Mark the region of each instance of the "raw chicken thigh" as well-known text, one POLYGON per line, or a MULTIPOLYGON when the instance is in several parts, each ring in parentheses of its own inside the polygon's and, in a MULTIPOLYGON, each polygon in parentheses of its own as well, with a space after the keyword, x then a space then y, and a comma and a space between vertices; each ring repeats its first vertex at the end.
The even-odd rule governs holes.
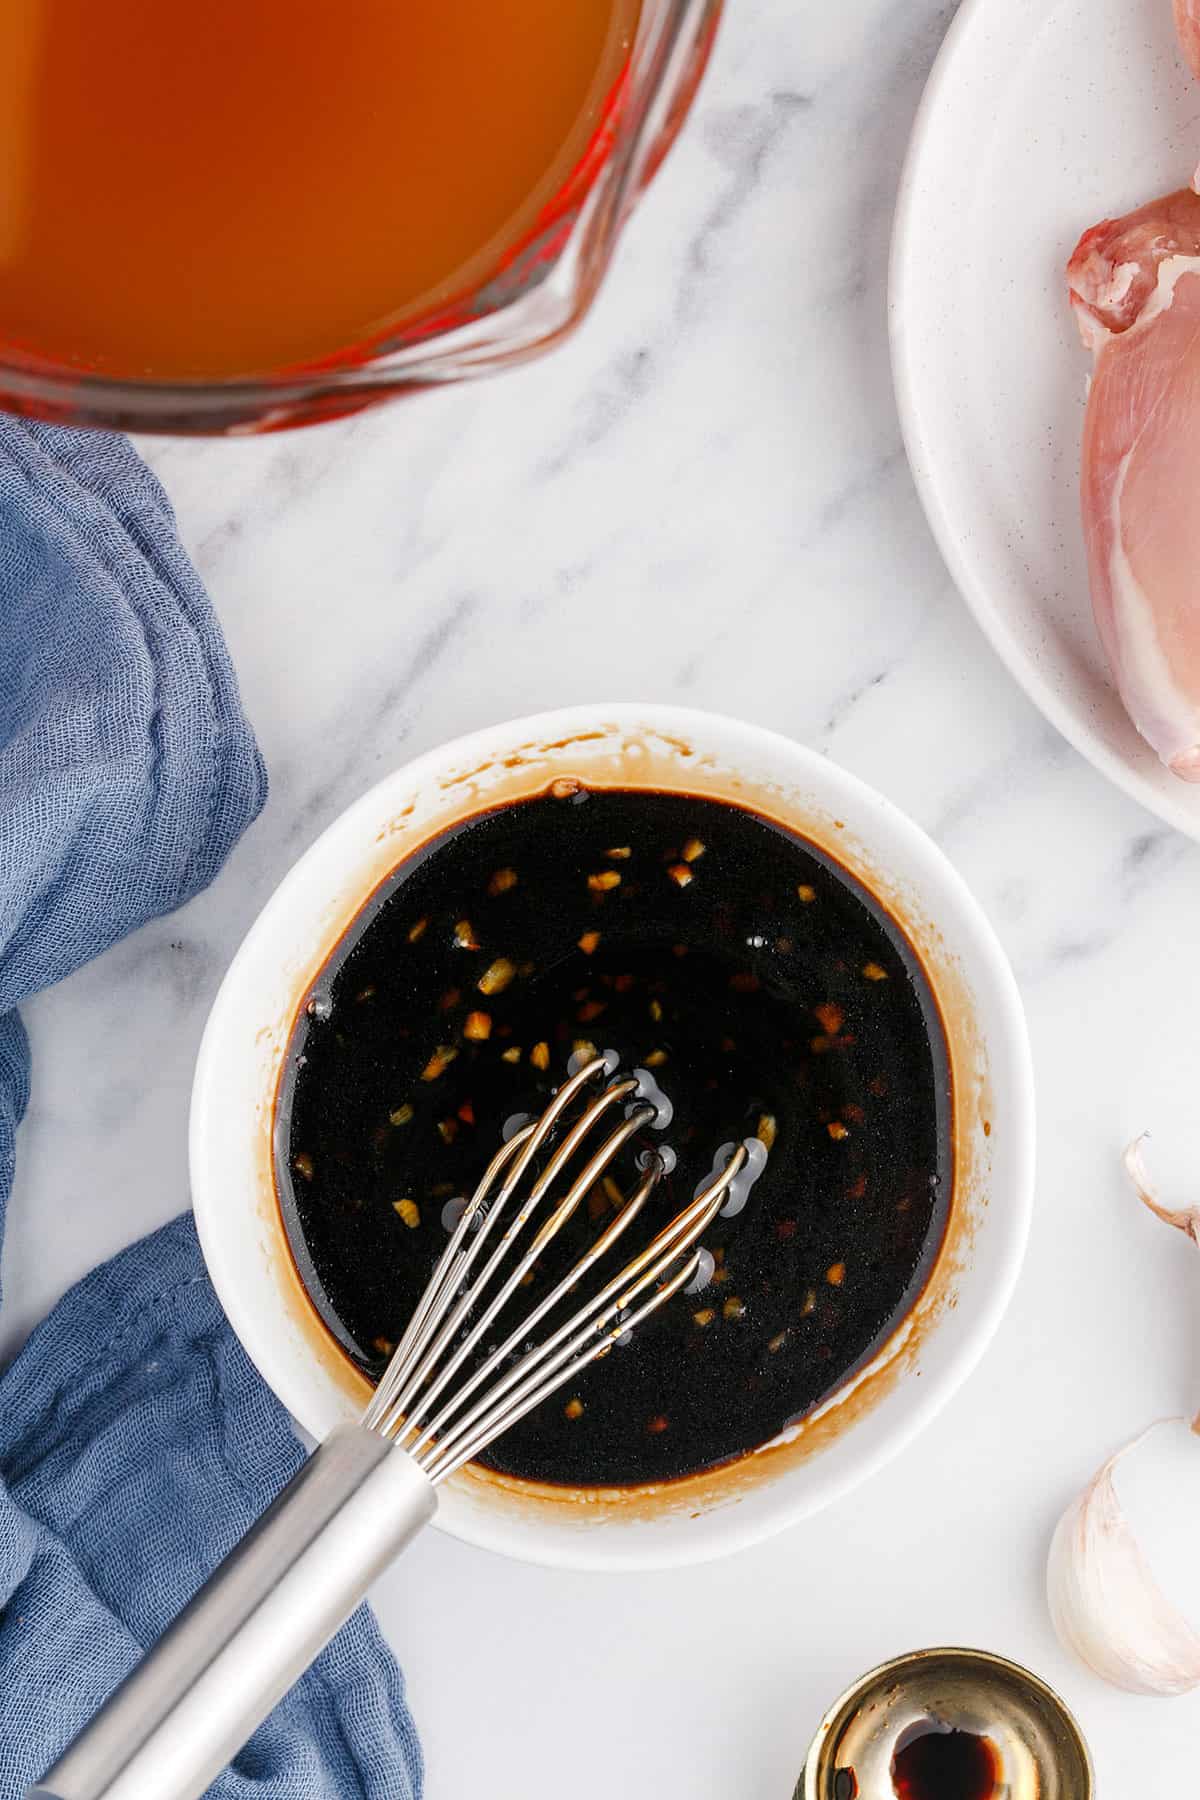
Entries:
MULTIPOLYGON (((1081 499, 1092 594, 1098 628, 1126 709, 1138 729, 1168 767, 1187 780, 1200 781, 1200 196, 1185 188, 1118 220, 1104 222, 1085 233, 1067 267, 1071 298, 1085 343, 1096 357, 1084 428, 1081 499)), ((1200 0, 1175 0, 1182 31, 1188 22, 1200 56, 1200 0)))
POLYGON ((1175 21, 1181 45, 1193 72, 1200 78, 1200 0, 1174 0, 1175 21))

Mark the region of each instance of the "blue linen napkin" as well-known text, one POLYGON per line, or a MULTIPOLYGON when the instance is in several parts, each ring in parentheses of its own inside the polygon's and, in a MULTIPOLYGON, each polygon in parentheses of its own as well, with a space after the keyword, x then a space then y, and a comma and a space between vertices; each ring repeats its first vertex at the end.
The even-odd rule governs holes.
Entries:
MULTIPOLYGON (((125 440, 0 418, 0 1237, 13 1176, 15 1131, 28 1099, 29 1056, 18 1004, 151 918, 182 904, 212 879, 265 798, 265 775, 207 596, 176 538, 173 514, 159 484, 125 440)), ((303 1459, 284 1414, 241 1352, 208 1282, 189 1215, 115 1257, 67 1294, 0 1378, 0 1800, 16 1800, 62 1749, 303 1459)), ((363 1607, 210 1790, 222 1800, 415 1800, 421 1789, 421 1758, 398 1669, 363 1607)))

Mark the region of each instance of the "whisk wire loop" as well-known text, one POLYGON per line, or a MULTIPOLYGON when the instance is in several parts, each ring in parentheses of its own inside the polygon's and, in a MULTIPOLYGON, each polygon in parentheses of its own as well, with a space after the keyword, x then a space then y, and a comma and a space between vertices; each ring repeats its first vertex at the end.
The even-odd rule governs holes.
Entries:
POLYGON ((677 1215, 539 1343, 532 1335, 612 1250, 642 1213, 668 1166, 657 1150, 640 1159, 642 1177, 607 1224, 496 1347, 485 1343, 487 1334, 568 1222, 636 1135, 658 1122, 657 1106, 642 1099, 637 1076, 612 1079, 553 1144, 554 1131, 586 1085, 613 1072, 613 1057, 593 1058, 564 1083, 538 1121, 521 1125, 494 1156, 456 1226, 363 1418, 370 1429, 401 1444, 435 1484, 442 1481, 483 1451, 495 1438, 611 1349, 693 1279, 699 1267, 698 1241, 720 1211, 735 1178, 748 1161, 745 1147, 737 1144, 724 1166, 677 1215), (591 1150, 600 1124, 620 1108, 624 1114, 591 1150), (586 1158, 559 1199, 552 1199, 580 1155, 586 1158), (549 1146, 549 1156, 536 1174, 537 1158, 549 1146))
MULTIPOLYGON (((430 1355, 435 1362, 440 1348, 429 1349, 430 1339, 444 1320, 446 1296, 459 1292, 505 1208, 540 1149, 575 1096, 593 1075, 610 1067, 606 1058, 598 1058, 576 1072, 558 1091, 539 1119, 521 1126, 494 1155, 449 1240, 423 1296, 396 1349, 364 1417, 364 1424, 389 1436, 411 1402, 418 1359, 430 1355), (488 1199, 497 1179, 508 1171, 493 1205, 488 1199)), ((602 1095, 606 1107, 613 1103, 602 1095)))

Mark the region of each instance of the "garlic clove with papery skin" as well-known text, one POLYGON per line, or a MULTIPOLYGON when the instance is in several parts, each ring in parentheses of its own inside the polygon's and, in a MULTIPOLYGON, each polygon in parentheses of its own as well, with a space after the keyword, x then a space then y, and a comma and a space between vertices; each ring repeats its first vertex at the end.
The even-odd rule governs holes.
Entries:
MULTIPOLYGON (((1196 1523, 1200 1516, 1200 1420, 1159 1420, 1109 1459, 1060 1520, 1051 1543, 1046 1590, 1053 1622, 1062 1642, 1105 1680, 1128 1691, 1157 1696, 1176 1695, 1200 1686, 1200 1547, 1196 1540, 1196 1523)), ((1139 1138, 1125 1152, 1125 1167, 1143 1203, 1158 1217, 1186 1234, 1200 1249, 1200 1208, 1170 1209, 1161 1203, 1147 1174, 1139 1138)))
POLYGON ((1200 1207, 1196 1206, 1175 1209, 1165 1206, 1160 1199, 1146 1167, 1142 1148, 1148 1134, 1144 1133, 1129 1144, 1124 1153, 1123 1164, 1140 1200, 1156 1217, 1187 1235, 1200 1249, 1200 1207))
POLYGON ((1109 1459, 1059 1521, 1048 1556, 1047 1589, 1051 1618, 1062 1643, 1103 1679, 1130 1692, 1161 1696, 1181 1694, 1200 1685, 1200 1635, 1176 1603, 1176 1596, 1195 1586, 1200 1550, 1195 1541, 1195 1523, 1200 1514, 1200 1441, 1186 1419, 1160 1420, 1109 1459), (1124 1506, 1126 1485, 1134 1490, 1124 1506))

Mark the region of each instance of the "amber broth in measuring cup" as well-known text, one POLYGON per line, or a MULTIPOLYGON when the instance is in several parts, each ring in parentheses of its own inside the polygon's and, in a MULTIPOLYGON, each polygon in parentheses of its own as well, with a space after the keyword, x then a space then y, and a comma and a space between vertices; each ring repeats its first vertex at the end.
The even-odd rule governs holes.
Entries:
POLYGON ((357 0, 348 8, 320 0, 215 0, 200 9, 147 0, 4 0, 0 7, 0 357, 138 381, 210 381, 262 375, 385 342, 389 330, 479 281, 518 243, 589 151, 629 54, 640 0, 357 0))

